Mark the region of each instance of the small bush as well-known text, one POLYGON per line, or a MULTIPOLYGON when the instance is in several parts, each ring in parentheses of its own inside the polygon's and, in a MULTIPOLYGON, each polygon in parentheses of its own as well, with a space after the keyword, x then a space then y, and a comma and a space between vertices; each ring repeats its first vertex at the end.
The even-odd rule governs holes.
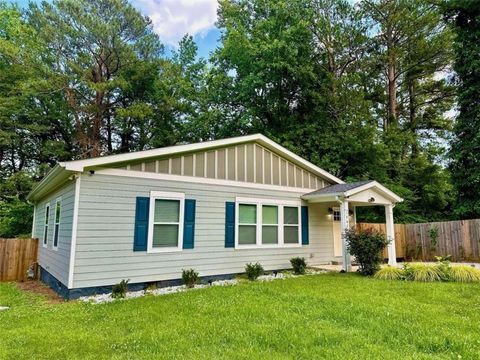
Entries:
POLYGON ((120 283, 113 285, 112 290, 112 298, 125 298, 126 293, 128 289, 128 284, 129 280, 122 280, 120 283))
POLYGON ((434 264, 415 263, 413 264, 404 264, 405 279, 410 280, 424 282, 430 282, 441 281, 446 279, 446 275, 439 266, 434 264))
POLYGON ((388 242, 384 234, 381 233, 372 229, 360 230, 351 229, 345 233, 349 253, 354 256, 359 264, 359 272, 365 275, 373 275, 380 269, 380 265, 383 260, 382 252, 388 244, 388 242))
POLYGON ((446 261, 450 262, 452 259, 452 255, 447 255, 445 256, 436 256, 434 257, 437 262, 446 262, 446 261))
POLYGON ((305 272, 307 264, 306 263, 305 258, 301 257, 295 257, 290 259, 290 262, 295 273, 296 274, 305 274, 305 272))
POLYGON ((182 272, 182 279, 187 288, 193 288, 198 281, 199 277, 199 274, 193 269, 183 269, 182 272))
POLYGON ((376 279, 387 280, 401 280, 405 278, 405 275, 403 270, 395 267, 387 266, 389 267, 384 267, 377 271, 374 276, 376 279))
POLYGON ((264 273, 264 269, 258 262, 254 264, 250 263, 246 264, 245 269, 246 274, 249 280, 253 281, 257 279, 258 277, 264 273))
POLYGON ((450 269, 450 280, 458 282, 480 282, 480 270, 470 266, 464 265, 459 265, 457 266, 452 266, 450 269))

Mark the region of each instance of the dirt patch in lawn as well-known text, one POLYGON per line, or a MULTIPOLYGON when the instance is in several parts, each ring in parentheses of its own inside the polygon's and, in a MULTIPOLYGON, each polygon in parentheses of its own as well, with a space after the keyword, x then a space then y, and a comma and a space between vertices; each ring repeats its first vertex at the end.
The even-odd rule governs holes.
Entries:
POLYGON ((35 294, 39 294, 44 296, 47 298, 47 302, 52 304, 61 303, 65 301, 65 300, 50 288, 41 282, 39 281, 27 281, 25 282, 17 282, 16 285, 20 290, 29 292, 35 294))

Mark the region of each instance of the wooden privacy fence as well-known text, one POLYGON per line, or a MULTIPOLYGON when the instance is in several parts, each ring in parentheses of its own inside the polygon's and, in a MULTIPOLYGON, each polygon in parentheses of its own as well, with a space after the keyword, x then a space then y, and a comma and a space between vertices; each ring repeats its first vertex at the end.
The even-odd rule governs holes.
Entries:
MULTIPOLYGON (((444 256, 451 255, 453 261, 480 261, 480 219, 468 220, 411 224, 395 224, 396 247, 397 257, 416 260, 434 260, 434 256, 444 256)), ((385 233, 385 224, 377 224, 359 223, 356 228, 363 229, 372 228, 385 233)))
POLYGON ((23 281, 27 280, 27 271, 29 267, 37 261, 37 253, 38 239, 0 239, 0 281, 23 281))

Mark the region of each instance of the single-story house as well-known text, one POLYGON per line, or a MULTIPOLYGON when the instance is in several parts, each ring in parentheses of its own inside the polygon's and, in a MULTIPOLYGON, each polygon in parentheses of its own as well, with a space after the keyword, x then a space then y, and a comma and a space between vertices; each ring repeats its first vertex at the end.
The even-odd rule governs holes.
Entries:
POLYGON ((29 194, 28 200, 35 205, 32 236, 39 239, 38 260, 42 280, 66 298, 109 291, 112 285, 129 278, 131 286, 139 288, 152 283, 162 286, 180 281, 182 269, 194 268, 204 277, 224 277, 243 272, 246 263, 260 262, 267 271, 289 268, 291 257, 305 257, 310 265, 341 261, 345 270, 349 269, 350 259, 341 235, 355 219, 355 207, 379 205, 386 207, 387 237, 391 240, 388 250, 390 265, 396 262, 393 223, 393 207, 401 198, 376 181, 346 183, 260 134, 59 163, 46 176, 29 194))

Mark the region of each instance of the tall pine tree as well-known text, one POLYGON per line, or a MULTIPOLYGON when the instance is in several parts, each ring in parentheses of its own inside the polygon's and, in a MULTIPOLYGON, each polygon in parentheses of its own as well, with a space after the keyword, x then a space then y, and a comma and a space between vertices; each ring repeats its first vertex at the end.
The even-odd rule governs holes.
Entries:
POLYGON ((454 138, 451 145, 451 153, 452 161, 451 166, 452 178, 457 194, 457 200, 455 210, 458 216, 462 218, 480 218, 480 212, 480 48, 479 44, 480 38, 480 2, 467 0, 456 0, 445 3, 445 7, 456 33, 455 48, 455 62, 454 69, 458 77, 458 105, 459 111, 454 128, 454 138))

